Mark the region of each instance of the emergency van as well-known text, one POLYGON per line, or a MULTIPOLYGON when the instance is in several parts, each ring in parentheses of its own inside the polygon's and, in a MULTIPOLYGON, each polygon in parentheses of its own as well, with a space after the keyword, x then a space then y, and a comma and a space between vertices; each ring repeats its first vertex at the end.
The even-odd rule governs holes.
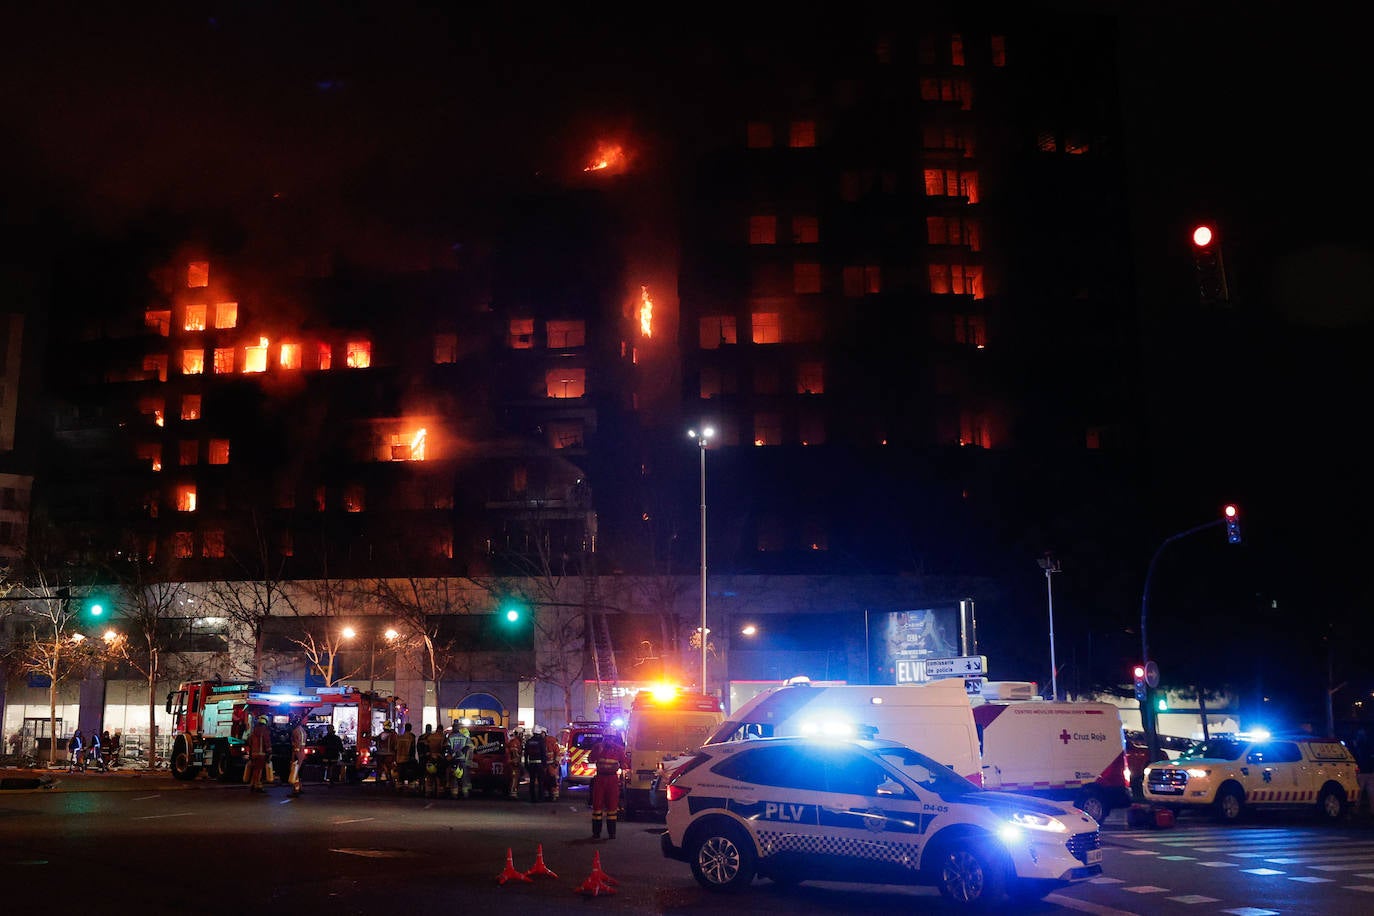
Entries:
POLYGON ((981 786, 983 774, 978 737, 970 700, 963 679, 955 678, 919 684, 814 686, 806 678, 794 678, 783 685, 763 692, 744 704, 707 739, 707 744, 762 737, 783 737, 830 734, 839 737, 892 739, 933 758, 960 775, 981 786))
POLYGON ((972 710, 981 746, 983 787, 1070 802, 1101 823, 1113 809, 1129 807, 1131 800, 1126 767, 1124 733, 1118 707, 1108 703, 1033 699, 1007 700, 974 697, 972 710))
POLYGON ((641 690, 635 695, 626 725, 625 746, 630 765, 628 773, 622 773, 623 789, 622 806, 628 818, 641 811, 667 812, 666 797, 657 791, 664 774, 664 761, 678 758, 696 751, 721 725, 725 718, 720 699, 711 695, 683 692, 674 688, 663 688, 658 690, 641 690))

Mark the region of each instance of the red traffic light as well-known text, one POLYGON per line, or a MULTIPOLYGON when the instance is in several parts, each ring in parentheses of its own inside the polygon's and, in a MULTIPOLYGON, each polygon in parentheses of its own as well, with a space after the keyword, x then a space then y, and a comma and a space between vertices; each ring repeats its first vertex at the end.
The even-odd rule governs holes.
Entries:
POLYGON ((1227 518, 1235 518, 1238 511, 1236 505, 1226 505, 1223 510, 1224 514, 1227 518))
POLYGON ((1146 669, 1144 665, 1138 664, 1133 667, 1133 678, 1138 681, 1144 679, 1146 674, 1146 669))
POLYGON ((1212 243, 1214 236, 1213 230, 1207 224, 1202 224, 1195 227, 1192 233, 1192 241, 1195 247, 1200 248, 1207 248, 1212 243))

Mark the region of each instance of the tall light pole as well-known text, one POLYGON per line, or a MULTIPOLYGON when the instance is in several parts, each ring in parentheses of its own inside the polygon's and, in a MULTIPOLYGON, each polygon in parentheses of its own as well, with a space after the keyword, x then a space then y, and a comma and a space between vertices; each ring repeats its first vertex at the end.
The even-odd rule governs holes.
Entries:
MULTIPOLYGON (((369 655, 369 693, 375 692, 375 667, 376 633, 375 629, 371 632, 369 655)), ((395 628, 388 627, 383 634, 388 643, 393 643, 400 634, 395 628)), ((345 639, 351 640, 357 636, 357 630, 351 626, 346 626, 341 633, 345 639)))
POLYGON ((1052 582, 1051 578, 1053 574, 1061 571, 1060 562, 1047 552, 1044 556, 1038 559, 1038 563, 1045 573, 1047 588, 1050 660, 1052 684, 1052 699, 1056 701, 1059 699, 1057 687, 1057 669, 1055 651, 1053 604, 1052 582))
POLYGON ((713 428, 706 426, 699 432, 695 429, 689 429, 688 437, 695 439, 699 447, 700 459, 700 625, 699 634, 701 654, 701 690, 703 694, 707 692, 707 639, 708 635, 707 622, 707 526, 706 473, 706 454, 708 441, 714 434, 713 428))

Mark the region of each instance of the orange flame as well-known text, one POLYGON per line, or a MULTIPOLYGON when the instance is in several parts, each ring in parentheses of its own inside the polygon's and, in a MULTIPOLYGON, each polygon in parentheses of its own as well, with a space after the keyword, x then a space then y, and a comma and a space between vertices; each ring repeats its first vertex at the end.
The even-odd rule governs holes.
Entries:
POLYGON ((265 372, 267 367, 267 357, 269 346, 269 341, 267 337, 260 337, 258 347, 245 347, 245 358, 243 370, 244 374, 265 372))
POLYGON ((427 432, 426 428, 420 428, 414 435, 411 442, 411 460, 421 461, 425 460, 425 449, 427 436, 427 432))
POLYGON ((647 286, 641 285, 641 305, 639 311, 639 318, 642 335, 645 337, 652 337, 653 300, 650 297, 647 290, 647 286))
POLYGON ((622 170, 628 164, 627 157, 621 144, 616 143, 600 142, 588 165, 584 168, 585 172, 608 170, 622 170))

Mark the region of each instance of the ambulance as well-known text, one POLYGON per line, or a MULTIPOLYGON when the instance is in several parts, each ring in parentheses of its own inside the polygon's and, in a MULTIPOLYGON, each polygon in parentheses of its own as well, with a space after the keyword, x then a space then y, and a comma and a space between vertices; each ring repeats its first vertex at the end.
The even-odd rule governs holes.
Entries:
POLYGON ((633 699, 625 731, 625 747, 630 766, 628 772, 622 773, 623 789, 622 806, 628 818, 642 811, 666 813, 668 800, 659 790, 670 762, 694 753, 721 725, 725 718, 720 699, 716 696, 685 691, 665 684, 657 689, 639 691, 633 699))
POLYGON ((1115 809, 1129 807, 1131 800, 1126 765, 1124 733, 1119 709, 1110 703, 998 698, 1015 694, 1015 690, 999 690, 997 681, 984 686, 984 695, 971 700, 981 746, 983 787, 1070 802, 1100 823, 1115 809))
POLYGON ((961 677, 916 684, 814 686, 807 678, 797 678, 759 694, 739 708, 703 743, 710 744, 754 738, 824 735, 895 740, 934 759, 975 784, 982 784, 983 770, 971 701, 961 677))

